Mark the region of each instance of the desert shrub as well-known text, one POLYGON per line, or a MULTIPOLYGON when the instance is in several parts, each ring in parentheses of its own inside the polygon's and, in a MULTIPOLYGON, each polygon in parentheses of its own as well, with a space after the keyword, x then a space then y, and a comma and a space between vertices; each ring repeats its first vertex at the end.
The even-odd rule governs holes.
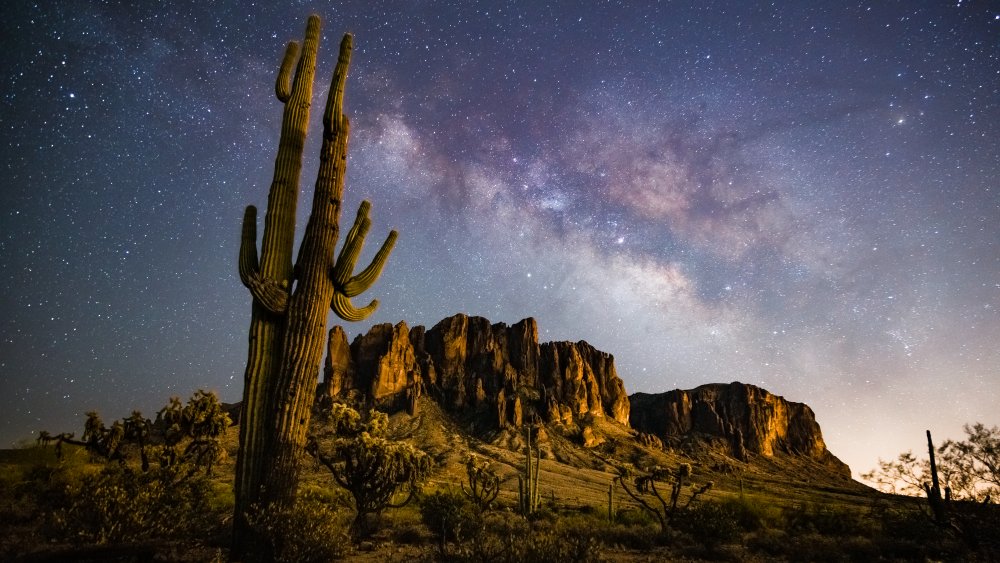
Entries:
POLYGON ((524 519, 511 513, 491 513, 484 516, 482 527, 472 540, 463 544, 456 554, 456 559, 460 561, 478 561, 494 563, 520 562, 524 560, 525 547, 525 540, 530 532, 529 523, 524 519))
POLYGON ((687 534, 701 544, 710 549, 714 549, 721 545, 732 543, 740 538, 740 527, 734 514, 728 505, 715 502, 705 502, 691 507, 677 515, 671 524, 678 530, 687 534))
POLYGON ((770 558, 776 558, 786 551, 788 542, 788 535, 785 531, 778 529, 762 529, 748 535, 745 542, 746 547, 753 553, 762 554, 770 558))
POLYGON ((29 523, 43 515, 67 504, 68 495, 72 482, 66 469, 61 466, 36 465, 22 475, 14 472, 4 475, 0 483, 0 521, 11 525, 29 523))
POLYGON ((475 505, 466 495, 443 491, 438 491, 421 499, 420 512, 422 520, 440 542, 455 541, 459 542, 477 533, 481 524, 481 519, 475 505))
POLYGON ((202 535, 212 527, 213 512, 210 505, 211 489, 206 477, 194 474, 178 481, 172 468, 158 468, 143 472, 114 464, 108 466, 98 474, 85 478, 76 490, 69 493, 68 506, 56 511, 52 517, 57 536, 64 539, 102 544, 156 538, 187 537, 193 534, 202 535))
POLYGON ((837 563, 850 560, 840 551, 840 539, 821 535, 815 532, 807 533, 793 533, 785 536, 785 541, 782 546, 782 555, 792 561, 809 561, 819 563, 837 563))
MULTIPOLYGON (((878 545, 869 538, 857 536, 827 536, 813 532, 801 534, 788 534, 772 531, 766 531, 752 535, 747 544, 751 551, 758 553, 766 553, 769 558, 782 559, 790 561, 808 561, 836 563, 851 561, 865 562, 884 559, 880 554, 878 545)), ((920 556, 915 559, 922 562, 926 557, 920 556)))
POLYGON ((339 512, 319 495, 307 493, 300 495, 294 507, 289 509, 266 513, 252 510, 249 519, 252 528, 268 540, 274 561, 279 562, 287 562, 320 563, 343 557, 346 553, 346 547, 350 544, 347 532, 347 515, 339 512))
POLYGON ((732 514, 741 529, 748 532, 757 531, 769 527, 779 527, 783 525, 781 510, 773 505, 768 505, 752 498, 741 497, 739 498, 730 498, 720 501, 721 505, 732 514))
POLYGON ((651 514, 643 510, 632 508, 627 508, 618 511, 615 516, 615 523, 607 527, 602 537, 606 545, 618 545, 626 548, 638 550, 648 550, 658 545, 666 543, 666 537, 661 531, 657 522, 651 514))
POLYGON ((656 526, 614 524, 608 527, 602 538, 606 545, 619 546, 630 549, 644 551, 650 550, 662 543, 663 537, 659 530, 656 526))
POLYGON ((649 513, 643 510, 629 507, 619 510, 615 515, 615 522, 625 526, 646 526, 657 525, 655 518, 649 513))
POLYGON ((785 509, 784 514, 787 528, 790 532, 803 533, 815 532, 823 535, 834 536, 867 536, 871 534, 873 525, 864 515, 856 511, 830 506, 803 505, 785 509))
POLYGON ((919 510, 887 510, 880 517, 882 535, 904 540, 925 540, 940 535, 941 531, 925 513, 919 510))
POLYGON ((594 562, 602 560, 598 528, 594 527, 589 519, 568 519, 556 521, 540 520, 530 521, 510 513, 490 513, 483 516, 483 524, 474 538, 459 547, 452 559, 459 561, 470 561, 496 563, 520 563, 525 561, 594 562))
POLYGON ((416 545, 425 545, 428 539, 425 527, 411 522, 392 525, 391 537, 392 541, 399 544, 416 545))
POLYGON ((526 545, 523 561, 560 561, 584 563, 602 561, 602 546, 593 530, 582 528, 558 526, 533 531, 526 545))

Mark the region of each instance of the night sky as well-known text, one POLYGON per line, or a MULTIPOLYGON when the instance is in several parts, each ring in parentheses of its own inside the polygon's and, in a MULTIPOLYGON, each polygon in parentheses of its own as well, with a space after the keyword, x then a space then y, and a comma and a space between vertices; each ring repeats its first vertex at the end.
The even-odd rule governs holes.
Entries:
POLYGON ((303 230, 317 164, 319 120, 342 32, 356 34, 345 108, 353 121, 343 221, 350 221, 362 197, 373 201, 372 224, 364 264, 391 227, 401 235, 381 280, 364 296, 382 301, 371 320, 345 327, 351 336, 381 322, 431 325, 459 311, 510 324, 533 315, 545 340, 582 340, 613 354, 628 391, 657 392, 715 382, 748 382, 814 408, 830 449, 860 473, 905 449, 920 450, 927 427, 939 438, 960 437, 963 422, 1000 423, 1000 10, 988 2, 454 2, 5 2, 1 18, 3 186, 0 198, 0 441, 6 447, 39 431, 82 431, 84 412, 97 408, 107 421, 139 408, 150 417, 172 394, 186 398, 198 388, 215 389, 226 402, 241 398, 251 300, 236 274, 243 206, 265 206, 283 108, 272 91, 285 42, 302 37, 308 13, 325 20, 298 224, 303 230))

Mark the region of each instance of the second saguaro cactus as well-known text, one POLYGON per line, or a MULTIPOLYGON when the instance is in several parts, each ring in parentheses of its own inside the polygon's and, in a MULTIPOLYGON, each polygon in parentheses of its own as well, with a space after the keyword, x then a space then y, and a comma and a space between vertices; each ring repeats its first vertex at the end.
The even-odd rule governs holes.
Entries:
POLYGON ((285 107, 259 258, 256 243, 256 208, 248 206, 244 215, 239 261, 239 277, 253 297, 248 356, 240 426, 240 446, 235 483, 234 553, 238 557, 268 559, 267 549, 249 527, 248 511, 287 507, 294 501, 299 475, 298 459, 304 450, 323 347, 329 309, 347 321, 360 321, 376 310, 377 300, 357 309, 349 300, 367 290, 377 280, 397 238, 393 230, 369 266, 357 274, 353 273, 370 224, 368 201, 362 203, 337 259, 333 260, 338 236, 350 125, 343 111, 344 89, 353 46, 351 34, 343 36, 324 114, 320 162, 310 214, 296 260, 292 261, 299 180, 310 110, 320 30, 319 17, 310 16, 300 54, 298 43, 289 43, 277 77, 275 93, 285 107))
POLYGON ((519 508, 523 516, 528 516, 534 513, 538 509, 539 503, 538 476, 540 457, 540 450, 536 444, 534 448, 535 458, 532 460, 532 449, 531 428, 529 424, 527 427, 527 442, 524 475, 518 475, 519 508))

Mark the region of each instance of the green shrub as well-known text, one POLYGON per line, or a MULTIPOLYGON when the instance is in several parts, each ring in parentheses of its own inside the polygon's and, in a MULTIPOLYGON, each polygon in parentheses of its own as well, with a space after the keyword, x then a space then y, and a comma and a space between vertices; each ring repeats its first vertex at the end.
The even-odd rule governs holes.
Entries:
POLYGON ((443 491, 438 491, 422 499, 420 505, 420 512, 422 520, 440 542, 454 541, 458 542, 477 534, 482 522, 474 504, 465 495, 443 491))
POLYGON ((477 535, 458 547, 452 559, 459 561, 499 563, 514 563, 542 561, 550 563, 568 561, 586 563, 602 561, 602 546, 599 540, 601 528, 595 521, 585 518, 569 518, 554 520, 535 520, 530 522, 520 516, 509 513, 490 513, 483 516, 483 523, 477 535))
POLYGON ((787 528, 790 532, 803 533, 815 532, 827 536, 870 536, 873 528, 873 523, 859 512, 833 506, 827 506, 805 505, 786 509, 784 513, 787 528))
POLYGON ((749 534, 746 540, 746 545, 749 550, 754 553, 762 554, 771 558, 777 558, 786 552, 788 543, 788 535, 785 531, 776 529, 763 529, 749 534))
POLYGON ((734 514, 728 505, 715 502, 704 502, 689 508, 675 516, 672 525, 678 530, 687 534, 709 549, 714 549, 721 545, 732 543, 740 538, 740 527, 734 514))
POLYGON ((615 516, 615 521, 620 524, 627 526, 641 526, 658 525, 654 517, 649 513, 641 509, 629 507, 619 510, 615 516))
POLYGON ((306 493, 301 495, 293 508, 270 513, 254 512, 250 517, 250 524, 254 531, 268 538, 275 562, 287 562, 320 563, 343 557, 350 542, 347 532, 347 515, 339 512, 318 495, 306 493))
POLYGON ((751 532, 767 528, 781 527, 784 523, 780 509, 772 505, 765 504, 755 499, 748 497, 733 498, 720 501, 721 505, 732 514, 742 531, 751 532))
POLYGON ((188 537, 194 534, 201 536, 212 527, 213 513, 209 504, 212 491, 206 478, 198 474, 180 480, 171 468, 164 468, 143 472, 116 465, 110 465, 98 474, 85 478, 76 490, 69 493, 68 506, 55 512, 53 522, 58 536, 64 539, 102 544, 129 541, 137 539, 188 537))

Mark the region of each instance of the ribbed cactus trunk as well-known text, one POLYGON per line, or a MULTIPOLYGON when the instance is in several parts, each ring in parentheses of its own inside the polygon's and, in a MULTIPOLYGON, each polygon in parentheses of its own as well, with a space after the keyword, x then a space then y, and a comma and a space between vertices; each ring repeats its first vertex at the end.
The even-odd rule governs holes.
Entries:
POLYGON ((333 258, 338 236, 350 122, 342 112, 344 89, 352 48, 352 36, 344 35, 324 114, 322 147, 311 212, 294 267, 292 263, 296 207, 303 151, 307 130, 320 26, 319 17, 311 16, 293 82, 291 69, 299 53, 297 44, 289 43, 276 83, 276 95, 285 106, 273 181, 270 189, 260 261, 256 249, 256 208, 248 206, 244 218, 239 264, 240 278, 253 295, 253 302, 235 484, 234 560, 272 560, 268 541, 259 530, 252 530, 247 515, 256 511, 265 515, 293 504, 299 479, 299 460, 304 450, 323 350, 329 308, 347 321, 362 320, 377 308, 377 300, 360 310, 353 307, 349 299, 367 290, 378 277, 397 236, 393 230, 369 267, 356 276, 351 276, 370 224, 367 215, 371 204, 363 202, 336 262, 333 258))

